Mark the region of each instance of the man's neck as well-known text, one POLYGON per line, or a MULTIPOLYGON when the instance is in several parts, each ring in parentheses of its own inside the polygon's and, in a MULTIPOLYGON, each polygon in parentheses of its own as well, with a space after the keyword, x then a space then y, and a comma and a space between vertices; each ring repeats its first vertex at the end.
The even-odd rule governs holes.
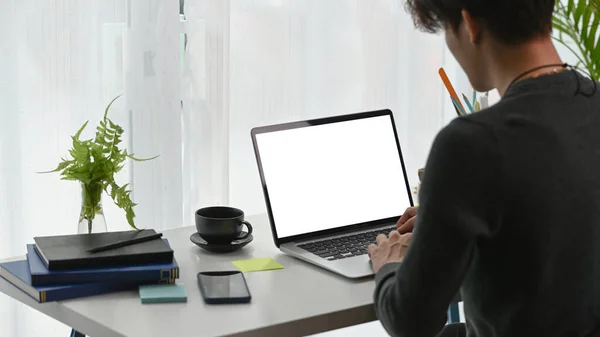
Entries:
MULTIPOLYGON (((541 66, 563 64, 550 37, 533 40, 525 44, 514 47, 498 46, 491 47, 490 53, 492 61, 490 67, 490 72, 491 78, 500 95, 503 96, 511 83, 521 75, 526 72, 541 66)), ((550 72, 553 68, 549 67, 540 69, 528 74, 519 80, 550 72)))

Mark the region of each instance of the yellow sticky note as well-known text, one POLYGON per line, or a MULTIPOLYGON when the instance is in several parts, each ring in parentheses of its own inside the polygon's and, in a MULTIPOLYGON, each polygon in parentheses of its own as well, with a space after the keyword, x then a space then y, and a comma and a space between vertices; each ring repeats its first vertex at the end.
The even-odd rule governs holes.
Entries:
POLYGON ((262 271, 283 269, 283 266, 271 258, 256 258, 252 259, 231 261, 240 271, 245 272, 262 271))

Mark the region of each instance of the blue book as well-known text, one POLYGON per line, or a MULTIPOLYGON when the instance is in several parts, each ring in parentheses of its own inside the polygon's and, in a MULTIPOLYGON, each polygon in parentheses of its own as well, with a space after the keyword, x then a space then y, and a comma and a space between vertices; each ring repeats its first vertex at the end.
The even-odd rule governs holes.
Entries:
MULTIPOLYGON (((0 264, 0 276, 36 300, 41 303, 71 299, 91 296, 123 291, 135 290, 142 284, 156 284, 161 281, 123 282, 110 282, 47 286, 33 286, 32 283, 28 260, 17 261, 0 264)), ((167 283, 175 283, 174 279, 167 283)))
POLYGON ((45 285, 68 284, 86 283, 93 282, 123 282, 146 281, 166 281, 179 278, 179 268, 174 258, 172 263, 153 264, 129 266, 108 267, 70 270, 49 271, 37 253, 33 244, 27 246, 27 253, 32 281, 32 285, 37 286, 45 285))

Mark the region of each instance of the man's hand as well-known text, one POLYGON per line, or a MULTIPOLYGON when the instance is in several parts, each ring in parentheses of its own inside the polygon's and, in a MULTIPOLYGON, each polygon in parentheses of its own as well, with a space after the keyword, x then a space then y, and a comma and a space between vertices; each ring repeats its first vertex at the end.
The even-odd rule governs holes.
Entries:
POLYGON ((371 260, 374 272, 376 273, 384 264, 395 262, 401 262, 403 259, 410 242, 413 233, 409 233, 402 235, 397 231, 393 231, 389 234, 389 238, 383 234, 378 235, 376 239, 376 244, 369 245, 368 250, 369 256, 371 260))
POLYGON ((398 221, 396 225, 397 231, 401 234, 412 232, 415 224, 417 213, 417 207, 410 207, 406 209, 406 210, 398 221))

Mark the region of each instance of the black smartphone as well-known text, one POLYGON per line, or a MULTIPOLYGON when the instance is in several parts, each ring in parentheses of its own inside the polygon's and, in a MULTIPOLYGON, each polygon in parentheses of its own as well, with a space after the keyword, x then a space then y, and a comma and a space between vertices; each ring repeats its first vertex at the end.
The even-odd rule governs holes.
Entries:
POLYGON ((239 271, 217 271, 213 272, 201 272, 197 274, 199 288, 206 304, 221 304, 244 303, 250 302, 251 297, 244 275, 239 271))

